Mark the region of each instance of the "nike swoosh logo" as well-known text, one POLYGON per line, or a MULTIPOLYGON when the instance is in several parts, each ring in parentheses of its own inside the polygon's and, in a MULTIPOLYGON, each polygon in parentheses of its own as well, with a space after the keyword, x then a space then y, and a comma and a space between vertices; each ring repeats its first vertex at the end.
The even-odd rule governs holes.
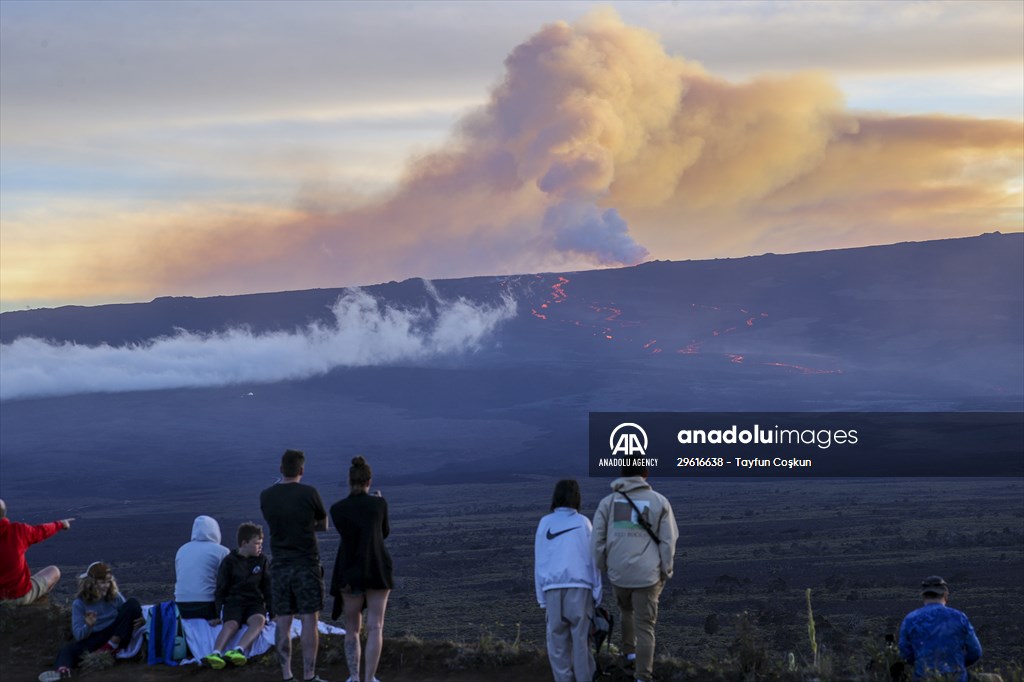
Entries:
POLYGON ((561 535, 570 532, 581 527, 573 527, 566 529, 554 533, 549 529, 546 534, 547 540, 552 540, 561 535))

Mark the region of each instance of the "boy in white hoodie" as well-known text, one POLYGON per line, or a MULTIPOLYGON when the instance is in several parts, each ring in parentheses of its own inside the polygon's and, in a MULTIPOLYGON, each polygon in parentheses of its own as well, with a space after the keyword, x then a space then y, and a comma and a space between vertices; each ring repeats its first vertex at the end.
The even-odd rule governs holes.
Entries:
POLYGON ((592 682, 596 666, 589 645, 589 635, 596 604, 600 602, 602 590, 601 573, 597 570, 591 551, 591 521, 579 513, 581 498, 578 481, 565 479, 556 484, 549 514, 540 520, 535 539, 535 585, 538 602, 546 611, 548 655, 555 682, 592 682))
POLYGON ((202 618, 210 621, 211 625, 217 624, 219 618, 215 608, 215 593, 218 569, 222 560, 231 550, 221 544, 221 532, 218 522, 210 516, 201 515, 195 518, 192 530, 191 541, 181 546, 176 554, 175 563, 176 580, 175 587, 175 598, 181 618, 202 618))

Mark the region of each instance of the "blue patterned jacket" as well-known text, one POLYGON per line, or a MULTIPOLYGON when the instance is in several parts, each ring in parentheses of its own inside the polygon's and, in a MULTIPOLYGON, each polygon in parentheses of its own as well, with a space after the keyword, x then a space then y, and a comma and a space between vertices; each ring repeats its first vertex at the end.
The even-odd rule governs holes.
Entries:
POLYGON ((968 682, 967 668, 982 656, 982 647, 966 614, 941 604, 928 604, 907 615, 900 628, 899 649, 901 657, 906 661, 914 664, 914 680, 927 680, 930 676, 958 674, 960 682, 968 682))

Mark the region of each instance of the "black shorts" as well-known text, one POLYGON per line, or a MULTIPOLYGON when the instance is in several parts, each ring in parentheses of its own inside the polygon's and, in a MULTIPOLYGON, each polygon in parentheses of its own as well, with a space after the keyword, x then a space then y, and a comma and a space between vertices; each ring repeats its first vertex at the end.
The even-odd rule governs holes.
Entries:
POLYGON ((324 595, 323 570, 320 565, 284 565, 272 564, 270 574, 272 610, 275 615, 315 614, 323 609, 324 595))
POLYGON ((258 604, 234 605, 223 605, 221 620, 225 623, 229 621, 236 621, 240 626, 246 624, 251 616, 256 615, 266 615, 266 610, 265 606, 262 602, 258 604))
POLYGON ((177 607, 181 618, 186 619, 190 619, 201 618, 207 620, 217 619, 218 615, 213 601, 208 602, 177 602, 177 607))

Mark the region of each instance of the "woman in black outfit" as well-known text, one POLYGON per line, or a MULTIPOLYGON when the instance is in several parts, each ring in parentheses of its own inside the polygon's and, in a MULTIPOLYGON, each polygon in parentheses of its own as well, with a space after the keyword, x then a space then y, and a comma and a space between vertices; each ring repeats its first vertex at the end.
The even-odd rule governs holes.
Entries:
POLYGON ((363 456, 353 458, 349 473, 350 495, 333 505, 330 511, 331 519, 341 538, 335 563, 330 592, 335 598, 333 619, 344 613, 346 659, 349 671, 348 682, 359 682, 360 652, 360 632, 362 624, 362 610, 366 609, 367 639, 363 678, 365 682, 376 682, 375 674, 381 657, 383 621, 389 593, 393 586, 392 560, 383 542, 390 532, 387 504, 378 491, 373 495, 369 494, 372 472, 363 456))

